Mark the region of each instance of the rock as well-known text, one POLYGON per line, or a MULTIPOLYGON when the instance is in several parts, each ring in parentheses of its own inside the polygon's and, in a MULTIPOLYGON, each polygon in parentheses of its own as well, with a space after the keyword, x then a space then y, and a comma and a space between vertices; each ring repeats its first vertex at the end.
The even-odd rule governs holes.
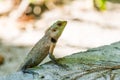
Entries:
POLYGON ((99 80, 120 80, 120 42, 117 42, 110 45, 108 45, 96 48, 90 49, 84 52, 79 52, 75 54, 68 56, 62 58, 57 60, 59 64, 61 64, 62 65, 57 65, 52 62, 51 61, 41 65, 40 66, 29 69, 28 70, 32 71, 38 74, 31 74, 27 73, 17 72, 14 73, 3 77, 1 75, 0 80, 99 80))

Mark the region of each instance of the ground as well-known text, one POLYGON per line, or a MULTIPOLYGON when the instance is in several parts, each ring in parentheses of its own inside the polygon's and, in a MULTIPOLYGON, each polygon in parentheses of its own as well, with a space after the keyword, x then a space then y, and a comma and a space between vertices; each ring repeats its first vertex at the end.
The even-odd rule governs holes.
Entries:
POLYGON ((93 9, 92 2, 89 0, 74 0, 73 2, 65 5, 61 7, 58 7, 49 11, 47 11, 41 15, 40 19, 34 20, 30 20, 26 22, 20 21, 22 20, 16 20, 18 21, 8 18, 10 17, 1 17, 0 20, 0 37, 1 41, 0 50, 0 55, 4 56, 5 60, 4 64, 0 65, 0 71, 1 69, 0 75, 3 75, 11 73, 16 71, 19 66, 24 59, 26 55, 35 43, 43 36, 45 31, 51 24, 57 20, 67 20, 68 22, 64 32, 63 33, 57 44, 57 46, 55 49, 54 53, 56 57, 60 57, 81 51, 88 50, 86 49, 97 47, 102 45, 106 45, 120 40, 119 33, 120 35, 120 22, 119 24, 120 18, 120 7, 119 3, 113 2, 112 1, 108 2, 107 1, 107 6, 108 6, 106 11, 102 12, 97 11, 93 9))

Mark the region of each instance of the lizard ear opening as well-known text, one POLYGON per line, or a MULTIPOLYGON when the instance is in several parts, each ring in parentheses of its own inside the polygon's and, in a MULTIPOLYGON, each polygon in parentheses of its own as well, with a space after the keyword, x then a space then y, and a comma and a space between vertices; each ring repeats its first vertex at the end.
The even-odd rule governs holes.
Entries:
POLYGON ((51 42, 56 43, 57 42, 56 39, 52 38, 51 37, 51 42))

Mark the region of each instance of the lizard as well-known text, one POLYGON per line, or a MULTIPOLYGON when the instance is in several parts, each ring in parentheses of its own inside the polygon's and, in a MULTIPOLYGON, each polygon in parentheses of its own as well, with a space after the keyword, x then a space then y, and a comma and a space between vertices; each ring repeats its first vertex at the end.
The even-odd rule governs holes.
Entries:
POLYGON ((57 63, 55 56, 53 54, 54 49, 59 38, 64 30, 65 27, 67 23, 67 21, 56 21, 52 26, 47 29, 44 35, 35 45, 28 54, 23 62, 20 66, 18 70, 19 71, 27 72, 27 71, 26 69, 34 67, 40 64, 49 53, 49 58, 55 63, 57 63))

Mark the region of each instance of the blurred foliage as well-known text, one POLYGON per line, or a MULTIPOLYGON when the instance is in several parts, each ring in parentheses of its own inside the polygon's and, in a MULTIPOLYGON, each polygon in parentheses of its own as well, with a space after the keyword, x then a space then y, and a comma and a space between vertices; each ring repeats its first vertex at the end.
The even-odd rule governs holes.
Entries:
POLYGON ((106 0, 114 3, 120 3, 120 0, 106 0))
MULTIPOLYGON (((25 12, 27 16, 30 15, 31 16, 38 17, 47 10, 49 10, 54 9, 54 8, 63 6, 68 3, 74 0, 27 0, 30 2, 26 2, 27 5, 27 3, 30 5, 24 8, 28 8, 24 11, 23 16, 25 12)), ((10 15, 8 14, 10 13, 21 6, 23 6, 23 7, 25 6, 20 3, 24 3, 24 0, 12 0, 12 2, 9 1, 11 0, 0 0, 1 5, 0 6, 6 5, 6 4, 8 5, 3 7, 0 9, 5 9, 0 12, 1 16, 4 15, 2 16, 6 15, 10 15)))
POLYGON ((93 0, 93 3, 96 10, 101 11, 105 11, 106 9, 106 0, 93 0))
POLYGON ((57 7, 63 6, 63 5, 71 2, 74 0, 29 0, 30 2, 29 6, 26 11, 26 13, 25 11, 26 15, 31 15, 37 18, 43 13, 47 10, 49 10, 53 9, 57 7))
POLYGON ((29 0, 31 4, 32 3, 36 1, 35 0, 29 0))

